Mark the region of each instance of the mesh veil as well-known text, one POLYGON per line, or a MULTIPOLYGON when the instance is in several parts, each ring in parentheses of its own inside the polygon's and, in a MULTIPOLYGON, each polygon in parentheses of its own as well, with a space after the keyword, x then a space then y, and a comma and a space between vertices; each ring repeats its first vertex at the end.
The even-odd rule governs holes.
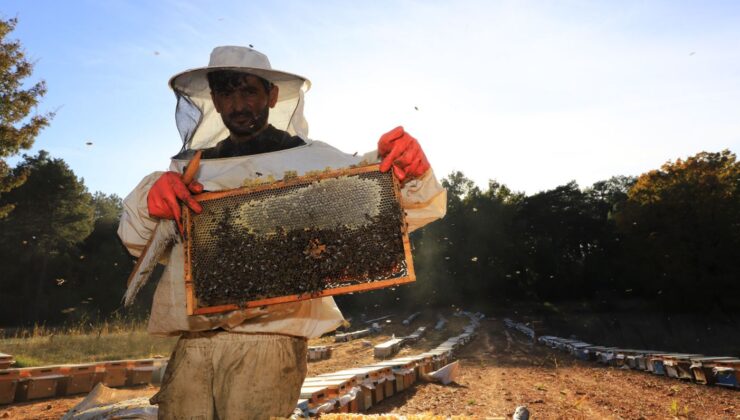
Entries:
POLYGON ((182 151, 203 149, 214 146, 229 134, 211 99, 211 94, 207 79, 207 74, 214 71, 225 70, 247 73, 266 79, 278 87, 279 93, 276 105, 269 110, 268 123, 279 129, 306 140, 308 136, 308 125, 303 114, 304 93, 310 88, 310 81, 301 76, 272 69, 266 56, 255 50, 243 47, 223 46, 214 49, 208 66, 183 72, 172 77, 169 83, 175 93, 177 101, 175 121, 183 143, 182 151))
MULTIPOLYGON (((175 119, 183 144, 182 151, 203 149, 214 146, 228 136, 228 130, 223 123, 220 114, 216 111, 210 96, 210 91, 207 86, 200 95, 190 95, 183 91, 175 91, 177 102, 175 119)), ((268 122, 275 127, 292 135, 297 135, 305 140, 308 136, 308 125, 303 114, 304 93, 306 89, 306 83, 302 81, 275 82, 279 89, 279 97, 276 106, 270 109, 268 122)))

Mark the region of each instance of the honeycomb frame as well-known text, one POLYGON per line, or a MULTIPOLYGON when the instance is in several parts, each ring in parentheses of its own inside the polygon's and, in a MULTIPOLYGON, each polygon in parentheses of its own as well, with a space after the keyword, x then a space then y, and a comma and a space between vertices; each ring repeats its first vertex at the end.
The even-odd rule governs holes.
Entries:
POLYGON ((194 245, 193 235, 198 230, 195 225, 198 215, 193 214, 187 207, 183 205, 183 218, 185 229, 185 270, 186 306, 188 315, 202 315, 290 302, 294 302, 328 296, 367 291, 390 287, 415 281, 415 275, 408 233, 408 226, 405 220, 405 212, 400 204, 400 183, 391 171, 387 173, 379 173, 379 165, 327 171, 317 174, 288 178, 272 183, 215 192, 207 192, 193 197, 203 205, 208 205, 210 201, 231 198, 240 199, 258 194, 276 194, 291 188, 300 188, 334 178, 372 176, 388 176, 392 182, 383 193, 385 201, 390 197, 398 208, 399 226, 401 247, 401 268, 398 272, 390 273, 390 278, 380 277, 376 279, 341 278, 332 280, 345 284, 306 293, 288 293, 283 295, 213 304, 198 298, 196 285, 197 281, 197 262, 194 268, 194 260, 197 260, 198 247, 194 245))

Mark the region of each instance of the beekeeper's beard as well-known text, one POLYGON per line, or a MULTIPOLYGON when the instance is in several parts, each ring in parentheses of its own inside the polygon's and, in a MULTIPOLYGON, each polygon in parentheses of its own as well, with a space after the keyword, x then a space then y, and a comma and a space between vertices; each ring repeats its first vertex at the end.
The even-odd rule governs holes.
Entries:
POLYGON ((223 122, 230 132, 234 140, 253 135, 263 129, 267 124, 269 113, 269 107, 266 106, 263 110, 255 114, 247 110, 233 112, 225 116, 222 115, 223 122))

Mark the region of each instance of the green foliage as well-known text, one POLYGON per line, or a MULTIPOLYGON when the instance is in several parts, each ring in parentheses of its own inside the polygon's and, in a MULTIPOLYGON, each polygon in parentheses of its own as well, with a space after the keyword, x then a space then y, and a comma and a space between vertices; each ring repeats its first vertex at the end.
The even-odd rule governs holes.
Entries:
POLYGON ((552 313, 562 301, 589 301, 592 309, 609 309, 611 302, 639 299, 656 308, 671 312, 683 311, 708 312, 719 309, 723 313, 739 309, 736 297, 740 284, 736 281, 740 268, 737 252, 740 247, 740 170, 734 154, 726 151, 718 153, 700 153, 683 161, 672 162, 639 177, 616 176, 582 189, 574 181, 528 197, 492 180, 484 191, 461 172, 453 172, 442 183, 448 190, 449 201, 447 217, 411 234, 417 281, 415 285, 339 299, 347 304, 386 305, 391 302, 412 307, 423 305, 447 307, 452 305, 487 308, 505 300, 527 300, 545 304, 542 309, 552 313))
MULTIPOLYGON (((5 39, 13 31, 17 23, 17 19, 0 20, 0 194, 5 193, 19 186, 24 182, 26 173, 22 171, 13 171, 6 162, 6 158, 18 154, 20 150, 29 149, 33 143, 40 130, 48 125, 53 113, 31 115, 32 111, 46 92, 46 86, 44 81, 39 81, 27 88, 23 87, 33 70, 33 64, 26 59, 25 53, 19 41, 5 39)), ((0 219, 8 215, 13 209, 13 203, 6 203, 0 207, 0 219)))
POLYGON ((674 306, 686 306, 685 291, 691 290, 690 296, 698 302, 711 303, 710 307, 737 306, 729 292, 737 288, 737 277, 740 267, 737 251, 740 247, 740 164, 733 153, 726 150, 718 153, 703 152, 684 160, 666 163, 658 170, 654 170, 640 176, 628 195, 628 199, 616 218, 620 230, 625 236, 627 265, 633 268, 634 286, 643 290, 645 294, 660 295, 665 302, 674 306))
POLYGON ((69 272, 77 256, 75 246, 89 235, 93 227, 93 208, 91 197, 83 183, 61 159, 52 159, 47 152, 42 151, 36 156, 24 156, 25 160, 18 165, 14 172, 28 174, 24 184, 0 197, 0 206, 12 204, 16 210, 0 221, 0 247, 5 276, 0 281, 0 288, 3 296, 12 298, 10 304, 3 310, 12 312, 4 319, 13 319, 23 315, 36 319, 42 315, 49 315, 48 311, 59 301, 56 291, 57 283, 65 281, 65 272, 69 272))
MULTIPOLYGON (((0 326, 48 322, 55 324, 67 321, 105 318, 118 311, 128 275, 133 267, 133 260, 121 243, 116 233, 122 209, 121 197, 99 193, 91 194, 63 160, 51 158, 47 152, 42 151, 36 156, 27 156, 13 171, 26 173, 27 180, 24 184, 0 197, 0 206, 12 204, 16 209, 0 222, 0 269, 4 274, 0 279, 0 295, 8 299, 0 307, 0 326)), ((131 313, 145 312, 140 303, 131 313)))
POLYGON ((81 180, 77 178, 65 162, 60 159, 51 159, 47 151, 41 151, 35 156, 24 155, 24 160, 12 172, 26 174, 28 179, 22 186, 0 197, 0 201, 3 205, 12 204, 17 210, 2 221, 2 239, 4 244, 13 244, 24 248, 26 254, 58 254, 67 248, 81 241, 89 235, 92 230, 93 212, 92 198, 81 180))

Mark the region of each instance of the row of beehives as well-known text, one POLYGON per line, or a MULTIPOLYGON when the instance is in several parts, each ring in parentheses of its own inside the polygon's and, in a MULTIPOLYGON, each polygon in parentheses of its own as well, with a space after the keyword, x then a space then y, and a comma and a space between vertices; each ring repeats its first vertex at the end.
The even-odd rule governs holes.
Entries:
POLYGON ((469 314, 471 322, 460 335, 450 338, 432 350, 421 354, 393 359, 362 367, 353 368, 307 378, 303 384, 297 408, 304 416, 314 416, 321 413, 336 412, 362 412, 385 399, 405 390, 412 385, 421 377, 441 368, 451 361, 455 351, 469 342, 475 335, 480 320, 475 314, 469 314))
POLYGON ((324 360, 330 358, 332 353, 332 347, 328 346, 309 346, 307 356, 308 361, 315 361, 324 360))
POLYGON ((716 385, 734 388, 740 388, 740 359, 732 357, 714 356, 706 356, 699 354, 669 353, 662 351, 623 349, 611 347, 595 346, 580 341, 555 337, 543 336, 538 339, 541 343, 567 351, 582 360, 592 360, 609 365, 645 371, 674 378, 688 380, 707 385, 716 385))
POLYGON ((9 404, 15 402, 72 395, 90 392, 95 385, 102 383, 109 387, 133 386, 160 382, 167 359, 163 358, 151 359, 112 361, 93 363, 10 369, 0 370, 0 404, 9 404))
POLYGON ((423 326, 418 328, 411 334, 409 336, 397 338, 393 338, 387 341, 374 346, 374 357, 380 359, 388 358, 396 354, 402 346, 416 342, 423 336, 426 331, 426 327, 423 326))
MULTIPOLYGON (((593 361, 608 365, 653 373, 679 379, 688 380, 707 385, 716 385, 734 388, 740 388, 740 359, 734 357, 714 356, 706 356, 698 354, 673 353, 662 351, 630 349, 592 345, 576 339, 569 339, 552 336, 540 336, 537 340, 544 345, 567 352, 579 359, 593 361)), ((504 320, 508 327, 519 330, 523 324, 517 323, 508 323, 504 320)), ((529 337, 534 339, 534 330, 529 337)))

